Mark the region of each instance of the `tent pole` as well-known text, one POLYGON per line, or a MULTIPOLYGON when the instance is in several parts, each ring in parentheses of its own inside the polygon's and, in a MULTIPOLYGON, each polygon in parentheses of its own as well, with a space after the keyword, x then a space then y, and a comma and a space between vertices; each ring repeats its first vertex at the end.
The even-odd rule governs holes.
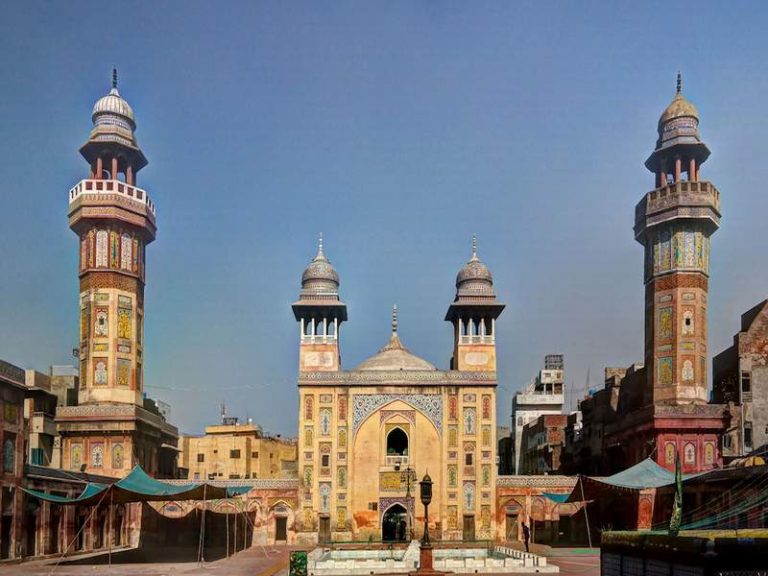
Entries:
POLYGON ((112 561, 112 548, 113 526, 113 491, 110 490, 110 506, 109 510, 108 547, 109 568, 111 569, 112 561))
POLYGON ((226 520, 226 557, 229 558, 229 514, 226 514, 225 518, 226 520))
POLYGON ((579 475, 579 481, 581 492, 582 502, 585 516, 585 520, 588 538, 589 547, 592 548, 592 544, 591 533, 587 509, 587 503, 584 496, 583 480, 583 476, 579 475))

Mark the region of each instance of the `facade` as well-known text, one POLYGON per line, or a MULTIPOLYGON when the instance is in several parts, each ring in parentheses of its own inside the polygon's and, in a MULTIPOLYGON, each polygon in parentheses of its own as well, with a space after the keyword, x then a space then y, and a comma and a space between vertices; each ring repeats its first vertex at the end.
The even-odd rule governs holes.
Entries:
POLYGON ((562 414, 564 406, 564 369, 563 356, 558 354, 553 354, 545 356, 545 366, 524 392, 517 392, 513 398, 512 409, 512 454, 513 474, 523 474, 523 454, 525 450, 523 443, 523 430, 525 425, 546 414, 562 414))
POLYGON ((25 370, 25 383, 27 390, 24 408, 24 417, 27 428, 27 448, 26 461, 32 465, 51 466, 57 465, 60 460, 58 436, 54 420, 58 400, 57 395, 52 392, 50 376, 33 370, 25 370))
POLYGON ((565 439, 565 430, 568 423, 568 414, 545 414, 530 422, 523 427, 522 440, 522 464, 521 473, 528 475, 539 475, 555 473, 561 471, 561 460, 565 439))
POLYGON ((493 511, 496 470, 496 369, 495 322, 505 306, 496 300, 491 273, 479 259, 474 242, 472 257, 456 276, 457 293, 444 319, 453 325, 454 345, 450 368, 444 371, 409 352, 400 339, 395 308, 389 342, 375 355, 349 371, 341 368, 339 342, 341 323, 347 319, 347 309, 339 297, 339 277, 321 248, 303 274, 301 297, 292 307, 300 327, 299 364, 299 482, 297 528, 300 542, 336 540, 408 539, 415 524, 424 522, 422 508, 417 505, 417 481, 428 471, 435 484, 429 522, 437 538, 450 539, 492 538, 496 529, 493 511))
POLYGON ((2 401, 2 418, 0 418, 0 446, 2 446, 2 470, 0 474, 0 560, 20 558, 23 554, 22 533, 22 521, 23 503, 22 492, 17 488, 23 481, 25 431, 24 420, 24 401, 26 390, 26 376, 24 370, 0 360, 0 397, 2 401))
POLYGON ((722 447, 724 457, 729 458, 745 456, 754 451, 764 453, 768 443, 768 300, 764 300, 741 316, 741 331, 735 335, 734 344, 713 358, 713 400, 718 403, 729 405, 731 417, 730 425, 723 436, 722 447))
POLYGON ((185 436, 180 439, 180 467, 188 471, 187 479, 194 480, 212 479, 285 478, 296 477, 297 449, 296 439, 285 439, 263 436, 260 426, 249 423, 241 424, 236 421, 229 424, 206 426, 204 436, 185 436))
POLYGON ((78 405, 57 408, 56 421, 62 440, 62 468, 78 471, 83 467, 93 473, 122 477, 137 463, 152 475, 174 476, 178 430, 165 421, 153 405, 147 406, 143 394, 145 248, 156 237, 155 207, 147 192, 136 185, 136 175, 148 163, 134 136, 136 125, 133 110, 118 92, 115 71, 111 91, 96 102, 92 112, 93 128, 87 141, 79 151, 89 164, 89 175, 69 191, 69 226, 79 237, 80 327, 78 405))

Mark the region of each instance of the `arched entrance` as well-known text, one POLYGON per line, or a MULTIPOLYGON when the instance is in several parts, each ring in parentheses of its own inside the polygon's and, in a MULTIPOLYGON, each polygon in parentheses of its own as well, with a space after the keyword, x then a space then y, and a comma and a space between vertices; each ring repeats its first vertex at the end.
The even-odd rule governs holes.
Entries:
POLYGON ((401 504, 394 504, 385 511, 382 520, 382 541, 405 541, 407 536, 406 533, 406 521, 407 511, 401 504))

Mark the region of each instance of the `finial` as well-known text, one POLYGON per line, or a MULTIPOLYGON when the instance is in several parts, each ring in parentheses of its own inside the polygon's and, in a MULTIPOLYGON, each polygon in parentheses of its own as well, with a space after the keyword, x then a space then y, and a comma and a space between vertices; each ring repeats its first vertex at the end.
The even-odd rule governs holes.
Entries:
POLYGON ((472 256, 473 258, 477 258, 477 236, 475 232, 472 237, 472 256))
POLYGON ((678 71, 677 76, 677 81, 676 94, 680 95, 682 92, 682 76, 680 71, 678 71))
POLYGON ((397 333, 398 320, 397 322, 397 305, 395 304, 393 305, 392 316, 392 329, 393 335, 397 333))
POLYGON ((117 89, 118 84, 118 80, 117 71, 116 67, 113 67, 112 74, 112 87, 113 89, 117 89))
POLYGON ((323 249, 323 237, 322 232, 318 234, 318 249, 317 254, 315 258, 315 260, 325 259, 325 257, 323 249))

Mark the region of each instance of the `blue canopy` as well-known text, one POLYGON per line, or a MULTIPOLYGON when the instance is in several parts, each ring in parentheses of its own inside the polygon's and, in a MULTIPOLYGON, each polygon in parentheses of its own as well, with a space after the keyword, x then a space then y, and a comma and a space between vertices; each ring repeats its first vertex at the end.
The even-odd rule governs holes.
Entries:
POLYGON ((564 503, 568 501, 570 493, 564 493, 566 494, 558 493, 548 493, 544 492, 542 495, 552 501, 558 503, 564 503))
MULTIPOLYGON (((664 487, 675 483, 675 472, 666 469, 658 464, 650 458, 646 459, 627 469, 607 477, 588 477, 589 480, 620 488, 636 490, 664 487)), ((702 475, 703 473, 683 475, 683 481, 702 475)))
POLYGON ((170 484, 150 477, 141 467, 136 465, 127 476, 111 485, 107 485, 91 483, 87 485, 81 494, 73 498, 58 496, 24 488, 25 492, 42 500, 60 504, 71 504, 92 505, 105 501, 109 503, 146 502, 155 501, 184 500, 205 500, 222 499, 239 495, 249 491, 251 486, 241 486, 229 488, 217 486, 202 482, 183 484, 170 484))

